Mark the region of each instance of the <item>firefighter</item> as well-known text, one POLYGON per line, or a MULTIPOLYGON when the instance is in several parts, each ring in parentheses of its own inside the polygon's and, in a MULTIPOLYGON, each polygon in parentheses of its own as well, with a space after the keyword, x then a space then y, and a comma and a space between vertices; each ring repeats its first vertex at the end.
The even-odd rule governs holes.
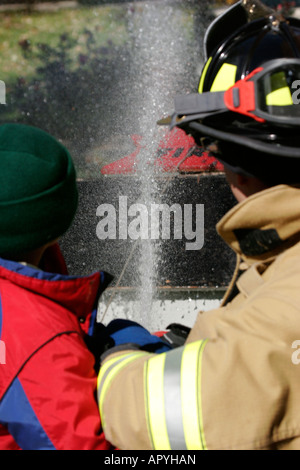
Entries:
POLYGON ((220 449, 288 449, 300 449, 299 363, 297 354, 300 311, 300 149, 298 133, 300 121, 300 109, 294 98, 300 78, 299 35, 299 22, 272 14, 255 1, 251 12, 257 16, 249 21, 248 2, 240 1, 210 28, 206 37, 207 62, 200 80, 199 93, 176 97, 171 126, 179 126, 204 145, 224 164, 226 177, 238 203, 217 224, 217 231, 237 255, 237 267, 227 293, 218 309, 208 312, 200 312, 183 345, 161 354, 150 353, 135 345, 121 342, 103 355, 98 382, 98 401, 106 438, 121 449, 189 450, 220 449), (228 34, 234 25, 236 32, 228 34))

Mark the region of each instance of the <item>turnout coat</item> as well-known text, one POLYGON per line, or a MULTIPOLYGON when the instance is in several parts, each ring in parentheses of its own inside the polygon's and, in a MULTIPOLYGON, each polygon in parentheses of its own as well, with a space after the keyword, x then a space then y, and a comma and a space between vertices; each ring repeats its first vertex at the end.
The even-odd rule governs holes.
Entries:
POLYGON ((220 308, 209 312, 200 312, 184 346, 158 356, 124 346, 123 350, 113 351, 103 361, 98 380, 98 399, 106 437, 121 449, 155 449, 159 450, 212 449, 300 449, 300 223, 300 187, 280 185, 256 194, 235 206, 216 226, 220 234, 237 254, 238 262, 234 278, 220 308))
MULTIPOLYGON (((86 277, 77 278, 62 274, 55 274, 11 261, 0 259, 0 338, 2 349, 0 360, 0 450, 69 450, 110 449, 111 445, 104 439, 96 398, 96 386, 97 378, 94 368, 94 358, 85 345, 84 336, 92 333, 99 295, 103 289, 104 273, 99 272, 86 277)), ((56 246, 55 253, 53 248, 47 252, 48 260, 58 272, 66 271, 59 251, 56 246)))

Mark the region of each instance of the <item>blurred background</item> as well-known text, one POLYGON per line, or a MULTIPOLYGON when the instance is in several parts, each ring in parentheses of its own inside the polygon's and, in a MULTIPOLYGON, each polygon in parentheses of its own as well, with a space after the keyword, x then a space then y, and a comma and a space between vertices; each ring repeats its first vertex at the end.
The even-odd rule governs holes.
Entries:
MULTIPOLYGON (((80 0, 76 1, 0 0, 0 79, 6 83, 6 105, 0 105, 0 123, 15 122, 37 126, 52 134, 70 150, 76 165, 80 196, 79 211, 72 227, 62 240, 61 245, 71 274, 84 275, 100 268, 114 275, 114 281, 102 300, 100 319, 123 316, 137 319, 155 329, 175 320, 192 325, 198 309, 208 309, 218 305, 230 280, 235 264, 234 256, 215 232, 215 224, 234 203, 223 174, 212 164, 199 171, 197 164, 192 172, 179 173, 173 163, 173 171, 158 173, 154 163, 160 156, 170 154, 169 161, 174 163, 187 144, 173 142, 160 146, 169 129, 157 127, 157 120, 171 113, 175 94, 196 92, 203 63, 203 38, 209 23, 232 4, 232 0, 168 0, 126 1, 80 0), (97 219, 96 212, 99 205, 109 203, 117 207, 119 195, 128 197, 128 203, 201 204, 205 205, 204 246, 198 251, 185 251, 185 240, 146 240, 135 243, 131 240, 99 240, 96 235, 97 219), (139 163, 133 173, 104 175, 102 169, 127 157, 132 162, 138 154, 139 163)), ((266 4, 291 14, 299 14, 300 0, 288 2, 265 0, 266 4)), ((203 156, 198 152, 198 164, 203 156)))
MULTIPOLYGON (((157 84, 151 78, 151 86, 162 86, 164 97, 162 106, 156 110, 158 119, 163 109, 167 112, 171 109, 173 96, 178 92, 190 91, 196 88, 203 62, 202 53, 202 42, 205 29, 213 17, 234 2, 230 0, 218 0, 214 2, 205 0, 124 1, 102 0, 55 1, 31 0, 0 0, 0 77, 7 85, 7 107, 0 107, 0 122, 10 121, 36 125, 53 134, 70 148, 76 163, 79 178, 95 178, 99 173, 99 168, 110 161, 118 159, 133 152, 135 147, 130 135, 139 133, 136 117, 136 105, 148 85, 146 74, 141 65, 150 49, 159 45, 161 50, 154 58, 160 70, 157 84), (143 24, 147 16, 152 18, 149 25, 143 24)), ((292 2, 280 2, 276 0, 265 0, 266 4, 291 9, 300 4, 300 0, 292 2)))

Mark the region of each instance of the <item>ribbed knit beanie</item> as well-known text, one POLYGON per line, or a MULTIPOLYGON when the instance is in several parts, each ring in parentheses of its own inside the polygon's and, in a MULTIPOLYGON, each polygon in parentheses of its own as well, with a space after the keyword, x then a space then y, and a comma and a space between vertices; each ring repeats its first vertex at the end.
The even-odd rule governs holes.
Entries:
POLYGON ((47 133, 34 127, 17 124, 0 125, 0 256, 7 257, 36 249, 57 238, 67 231, 73 220, 77 207, 78 198, 75 169, 69 152, 54 138, 47 133))

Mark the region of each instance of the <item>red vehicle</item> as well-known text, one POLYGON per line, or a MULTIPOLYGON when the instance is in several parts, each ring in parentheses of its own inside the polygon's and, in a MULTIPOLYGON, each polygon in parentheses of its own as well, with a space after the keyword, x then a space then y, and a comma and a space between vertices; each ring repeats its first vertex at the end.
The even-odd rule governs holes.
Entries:
MULTIPOLYGON (((196 144, 192 136, 186 134, 183 130, 176 128, 166 134, 166 137, 159 144, 156 155, 154 157, 154 165, 163 172, 196 173, 201 172, 217 172, 223 170, 223 166, 213 157, 196 144)), ((138 135, 132 135, 131 137, 136 147, 133 153, 107 165, 101 168, 102 175, 134 174, 137 170, 137 160, 140 152, 143 146, 143 137, 138 135)))

